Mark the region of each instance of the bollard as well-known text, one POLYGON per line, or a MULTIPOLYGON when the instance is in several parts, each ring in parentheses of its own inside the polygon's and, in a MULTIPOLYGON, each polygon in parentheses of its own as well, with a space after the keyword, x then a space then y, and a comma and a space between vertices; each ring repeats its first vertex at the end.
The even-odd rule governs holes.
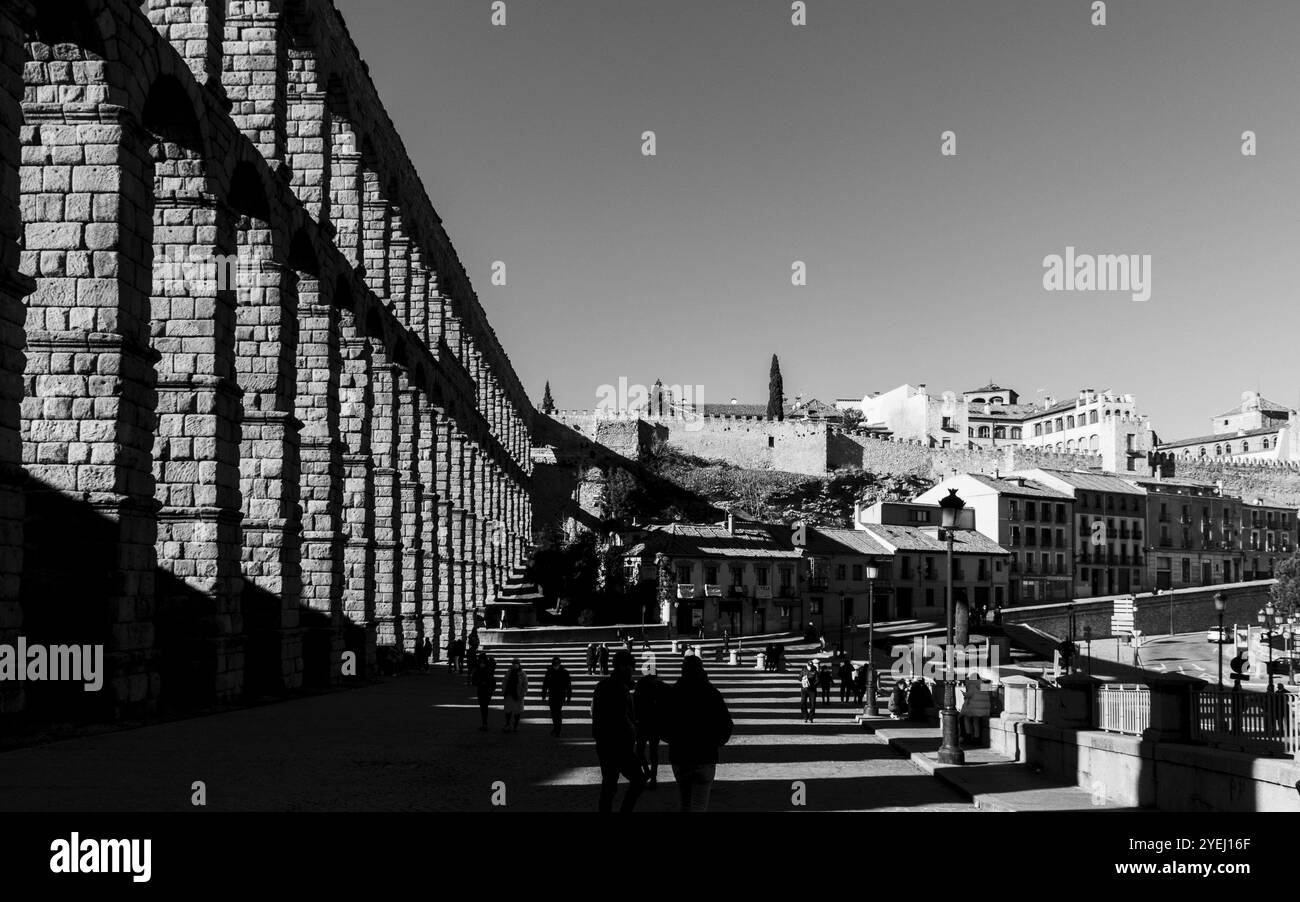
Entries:
POLYGON ((729 659, 729 664, 732 666, 736 666, 740 663, 737 651, 734 650, 730 652, 729 659))

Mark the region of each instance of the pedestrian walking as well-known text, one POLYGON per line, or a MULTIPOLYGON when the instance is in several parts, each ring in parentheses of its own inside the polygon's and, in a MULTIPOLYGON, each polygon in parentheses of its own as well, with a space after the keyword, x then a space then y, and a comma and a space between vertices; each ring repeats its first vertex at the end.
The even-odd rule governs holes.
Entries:
POLYGON ((850 661, 846 659, 839 666, 840 696, 841 704, 847 704, 854 696, 854 669, 850 661))
POLYGON ((496 689, 497 683, 495 671, 495 661, 485 651, 479 655, 471 672, 471 682, 476 688, 481 717, 480 731, 488 730, 488 712, 491 699, 496 689))
POLYGON ((418 655, 421 671, 428 671, 433 653, 433 647, 430 639, 426 636, 419 647, 418 655))
POLYGON ((681 811, 700 812, 707 811, 719 756, 719 748, 728 742, 734 729, 734 723, 722 695, 708 679, 702 660, 697 657, 684 661, 682 673, 669 698, 669 713, 666 736, 669 744, 669 759, 678 788, 681 811))
POLYGON ((958 708, 960 715, 961 732, 965 738, 977 742, 981 741, 983 720, 991 715, 991 704, 988 692, 984 690, 980 677, 972 675, 962 685, 962 697, 959 701, 958 708))
POLYGON ((647 775, 646 789, 657 788, 657 773, 659 766, 659 748, 663 732, 663 722, 666 715, 667 697, 670 687, 658 678, 655 666, 648 662, 642 666, 642 678, 637 682, 633 695, 633 707, 637 730, 636 748, 635 752, 647 775))
POLYGON ((515 656, 503 682, 503 690, 505 721, 503 732, 518 732, 520 722, 524 709, 528 686, 527 672, 522 667, 520 659, 515 656))
POLYGON ((449 673, 455 673, 457 661, 457 645, 458 641, 454 637, 449 639, 447 647, 447 660, 449 673))
POLYGON ((819 668, 818 675, 818 683, 821 693, 821 700, 824 704, 829 705, 831 701, 831 688, 833 679, 831 670, 829 664, 824 664, 819 668))
POLYGON ((552 659, 551 665, 544 676, 541 688, 541 699, 549 705, 553 727, 551 732, 551 736, 559 736, 562 728, 563 720, 563 708, 572 698, 572 680, 570 674, 564 667, 560 658, 557 656, 552 659))
MULTIPOLYGON (((855 705, 862 708, 868 688, 868 668, 866 663, 854 669, 853 676, 853 683, 855 699, 855 705)), ((874 714, 874 697, 873 700, 873 709, 872 713, 874 714)))
POLYGON ((601 675, 608 675, 610 671, 610 652, 608 647, 605 643, 601 643, 598 652, 601 675))
POLYGON ((631 689, 635 663, 631 654, 621 651, 614 655, 614 673, 598 683, 594 691, 591 710, 593 735, 602 779, 598 810, 602 813, 611 813, 620 775, 626 779, 629 785, 620 807, 621 812, 631 812, 644 788, 646 777, 635 754, 636 727, 631 689))
POLYGON ((465 673, 467 664, 467 645, 465 639, 462 637, 455 640, 457 659, 457 668, 460 673, 465 673))
POLYGON ((588 644, 586 655, 587 674, 592 675, 596 673, 597 666, 598 652, 596 643, 593 642, 588 644))
POLYGON ((729 629, 724 628, 723 632, 724 648, 723 647, 724 655, 729 654, 730 650, 731 637, 730 636, 729 629))
POLYGON ((801 669, 799 678, 801 706, 804 722, 809 723, 813 722, 816 712, 818 684, 818 673, 815 661, 810 661, 801 669))

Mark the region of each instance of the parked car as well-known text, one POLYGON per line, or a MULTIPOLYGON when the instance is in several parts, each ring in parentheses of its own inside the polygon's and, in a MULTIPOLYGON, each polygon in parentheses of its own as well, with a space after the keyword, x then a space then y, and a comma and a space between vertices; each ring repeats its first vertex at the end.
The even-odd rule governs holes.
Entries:
POLYGON ((1227 629, 1221 629, 1217 627, 1210 628, 1206 635, 1206 641, 1219 644, 1225 644, 1233 641, 1231 637, 1231 631, 1227 629))

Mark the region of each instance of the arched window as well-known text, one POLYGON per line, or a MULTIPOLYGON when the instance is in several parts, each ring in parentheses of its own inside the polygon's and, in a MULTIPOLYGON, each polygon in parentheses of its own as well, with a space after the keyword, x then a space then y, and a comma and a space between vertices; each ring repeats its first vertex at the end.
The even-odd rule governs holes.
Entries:
POLYGON ((1199 451, 1199 457, 1207 457, 1207 446, 1200 446, 1199 451))
POLYGON ((972 437, 971 438, 975 437, 975 432, 973 427, 968 427, 968 437, 972 437))
POLYGON ((1074 453, 1076 449, 1075 440, 1071 439, 1066 442, 1066 450, 1071 453, 1074 453))
POLYGON ((1071 415, 1067 417, 1067 429, 1075 429, 1075 416, 1071 415))
POLYGON ((993 431, 993 437, 996 439, 1006 439, 1006 427, 1002 426, 996 426, 993 431))
POLYGON ((1022 429, 1019 427, 1011 427, 1011 438, 1017 440, 1022 438, 1022 429))
POLYGON ((1064 451, 1064 446, 1062 442, 1057 442, 1056 447, 1056 451, 1060 452, 1064 451))
POLYGON ((990 438, 990 430, 988 426, 979 426, 978 438, 990 438))
POLYGON ((1100 448, 1100 439, 1099 435, 1095 434, 1090 437, 1090 442, 1089 446, 1092 451, 1098 451, 1100 448))
POLYGON ((1268 450, 1270 446, 1269 440, 1266 436, 1262 441, 1262 450, 1268 450))
POLYGON ((1249 441, 1242 441, 1242 453, 1249 453, 1249 441))
POLYGON ((999 405, 1003 404, 1003 398, 1000 396, 995 396, 989 399, 989 403, 992 404, 999 405))
POLYGON ((984 404, 986 399, 980 397, 970 399, 969 404, 984 404))
POLYGON ((1055 427, 1056 431, 1063 431, 1064 427, 1063 418, 1058 417, 1055 421, 1055 427))
POLYGON ((1221 446, 1216 444, 1215 449, 1215 456, 1221 456, 1223 452, 1221 446))
POLYGON ((1034 426, 1034 436, 1043 436, 1043 423, 1036 423, 1034 426))
POLYGON ((1090 412, 1089 417, 1089 423, 1093 424, 1097 423, 1099 418, 1098 411, 1094 409, 1090 412))

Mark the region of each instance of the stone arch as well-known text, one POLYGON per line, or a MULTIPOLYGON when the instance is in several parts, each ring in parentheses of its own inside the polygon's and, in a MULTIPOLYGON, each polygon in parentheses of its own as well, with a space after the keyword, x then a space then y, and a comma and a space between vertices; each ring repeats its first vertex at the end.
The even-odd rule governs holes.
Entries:
POLYGON ((141 9, 159 34, 172 45, 189 68, 198 83, 219 86, 222 75, 223 45, 227 0, 141 0, 141 9))

